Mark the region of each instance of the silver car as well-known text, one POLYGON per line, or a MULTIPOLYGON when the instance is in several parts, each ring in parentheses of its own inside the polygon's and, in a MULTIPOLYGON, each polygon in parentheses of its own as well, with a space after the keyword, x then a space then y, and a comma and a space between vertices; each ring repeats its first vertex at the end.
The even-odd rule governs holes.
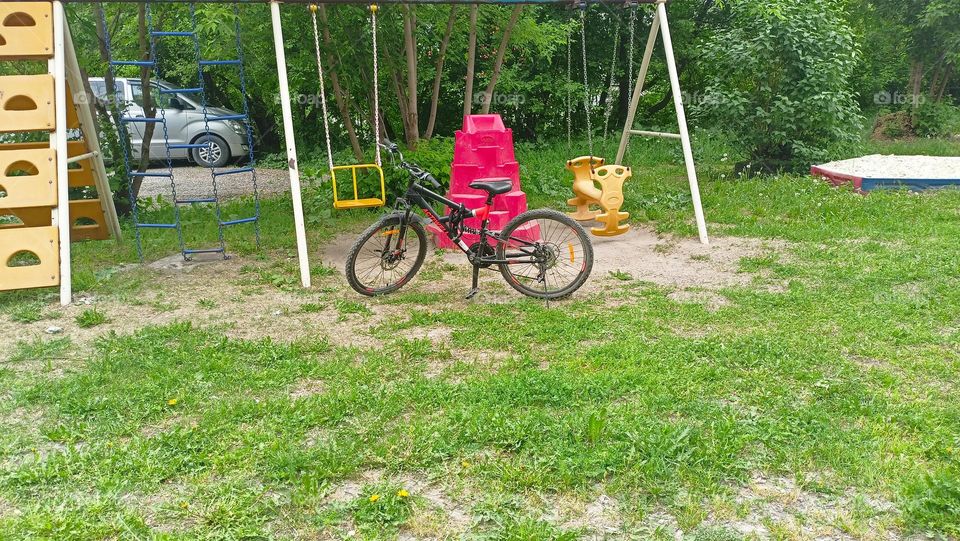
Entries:
MULTIPOLYGON (((249 151, 245 123, 238 120, 218 120, 209 122, 209 136, 206 129, 202 105, 191 94, 176 92, 179 88, 163 80, 152 81, 152 100, 157 108, 157 116, 161 116, 161 108, 167 124, 167 140, 171 146, 209 143, 200 148, 170 148, 170 154, 172 159, 188 159, 202 166, 222 167, 232 160, 246 157, 249 151)), ((116 97, 126 106, 123 117, 144 117, 142 86, 139 79, 115 78, 116 97)), ((135 159, 139 159, 145 123, 130 121, 127 125, 131 141, 131 152, 135 159)), ((150 151, 151 160, 162 160, 167 156, 161 125, 157 125, 151 140, 150 151)), ((96 96, 102 100, 106 94, 106 86, 103 78, 90 78, 90 86, 96 96)), ((207 105, 207 117, 240 116, 235 111, 207 105)))

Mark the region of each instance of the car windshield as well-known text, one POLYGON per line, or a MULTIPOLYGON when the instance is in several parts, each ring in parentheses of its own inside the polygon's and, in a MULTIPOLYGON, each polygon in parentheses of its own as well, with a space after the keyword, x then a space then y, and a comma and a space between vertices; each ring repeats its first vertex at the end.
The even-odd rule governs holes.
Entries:
MULTIPOLYGON (((104 100, 106 96, 106 82, 103 80, 90 80, 89 82, 92 91, 97 99, 104 100)), ((114 84, 115 88, 115 93, 116 99, 121 100, 123 99, 122 83, 116 80, 114 84)))

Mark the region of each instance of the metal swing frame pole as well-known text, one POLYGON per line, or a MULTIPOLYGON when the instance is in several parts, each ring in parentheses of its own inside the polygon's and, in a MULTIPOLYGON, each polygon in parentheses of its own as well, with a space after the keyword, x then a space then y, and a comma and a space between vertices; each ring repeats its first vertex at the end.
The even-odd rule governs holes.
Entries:
POLYGON ((69 207, 69 189, 68 170, 66 77, 65 56, 65 21, 63 5, 60 1, 53 1, 52 8, 54 43, 54 56, 50 63, 54 77, 55 130, 51 138, 51 147, 55 149, 56 161, 58 202, 52 223, 58 227, 59 238, 60 294, 60 304, 64 306, 71 304, 72 298, 71 225, 69 207))
POLYGON ((278 0, 272 0, 270 4, 271 16, 278 77, 287 161, 294 215, 299 266, 302 287, 311 287, 311 281, 309 260, 298 162, 297 157, 288 80, 279 4, 278 0))
POLYGON ((666 9, 666 0, 657 0, 650 33, 619 145, 615 163, 622 164, 630 136, 635 135, 675 139, 680 139, 700 242, 706 246, 710 243, 704 215, 696 170, 685 112, 666 9), (634 120, 656 42, 657 35, 662 32, 667 69, 671 87, 678 126, 677 134, 632 129, 634 120))

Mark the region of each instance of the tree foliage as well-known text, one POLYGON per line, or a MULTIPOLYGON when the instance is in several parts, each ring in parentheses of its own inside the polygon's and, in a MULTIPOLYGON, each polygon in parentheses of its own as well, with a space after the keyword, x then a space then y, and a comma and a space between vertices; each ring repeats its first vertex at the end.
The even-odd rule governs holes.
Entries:
MULTIPOLYGON (((878 92, 910 94, 919 76, 927 99, 949 101, 960 94, 954 71, 960 52, 960 0, 726 0, 677 0, 668 7, 684 99, 700 106, 696 127, 730 131, 753 158, 810 161, 855 134, 860 107, 874 108, 878 92)), ((481 5, 478 9, 474 82, 475 96, 492 87, 489 111, 501 114, 520 141, 564 138, 567 130, 567 93, 571 92, 573 136, 583 138, 588 113, 598 129, 610 101, 612 131, 622 127, 633 77, 637 74, 652 13, 648 6, 637 7, 633 64, 628 65, 629 8, 610 4, 590 7, 586 17, 587 83, 583 82, 578 11, 561 6, 528 6, 517 12, 512 6, 481 5), (504 53, 499 73, 495 68, 499 51, 504 53), (567 78, 568 41, 572 70, 567 78), (612 38, 618 26, 621 37, 618 45, 612 38), (609 73, 616 53, 616 73, 609 73), (504 48, 504 32, 512 29, 504 48)), ((409 13, 400 5, 383 5, 379 12, 379 79, 383 127, 388 137, 412 142, 422 137, 451 135, 462 123, 468 56, 469 7, 452 10, 446 5, 419 5, 409 13), (431 114, 436 81, 436 114, 431 114), (448 24, 454 25, 443 49, 448 24), (405 41, 405 19, 411 32, 405 41)), ((371 156, 373 137, 371 28, 366 5, 326 5, 329 45, 321 39, 332 140, 337 153, 352 148, 346 116, 355 128, 358 149, 371 156), (332 70, 336 71, 342 91, 343 112, 335 106, 332 70)), ((246 4, 239 8, 249 101, 263 151, 280 148, 280 110, 269 10, 265 4, 246 4)), ((298 144, 303 153, 322 153, 324 136, 311 23, 307 6, 288 4, 281 9, 298 144)), ((236 58, 233 6, 200 2, 195 11, 203 58, 236 58)), ((653 130, 674 128, 672 100, 661 49, 658 43, 637 120, 653 130)), ((73 2, 67 6, 82 65, 91 76, 104 76, 107 67, 99 55, 93 5, 73 2)), ((106 3, 106 19, 116 59, 137 57, 137 5, 128 3, 106 3)), ((157 41, 161 77, 181 86, 195 86, 198 74, 193 49, 174 39, 157 41)), ((236 69, 206 69, 204 76, 212 104, 238 109, 241 95, 236 69)), ((152 5, 153 25, 162 30, 184 30, 192 24, 188 5, 157 2, 152 5)), ((485 95, 468 105, 479 113, 485 95)), ((137 70, 122 71, 118 75, 137 78, 137 70)))
POLYGON ((706 84, 705 99, 697 110, 704 118, 730 132, 760 165, 776 168, 809 163, 826 157, 832 145, 853 141, 859 134, 861 117, 849 80, 860 55, 850 29, 828 0, 775 0, 765 3, 739 1, 730 3, 731 17, 729 26, 707 43, 705 60, 713 69, 706 84))

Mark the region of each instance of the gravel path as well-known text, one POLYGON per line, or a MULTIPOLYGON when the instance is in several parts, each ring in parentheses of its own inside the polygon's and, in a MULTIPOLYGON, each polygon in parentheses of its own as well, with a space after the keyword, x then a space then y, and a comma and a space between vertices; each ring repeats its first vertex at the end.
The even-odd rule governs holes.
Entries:
POLYGON ((870 155, 863 157, 833 162, 817 166, 821 169, 833 172, 865 178, 904 179, 960 179, 960 157, 903 156, 891 155, 870 155))
MULTIPOLYGON (((212 197, 212 184, 210 170, 202 167, 174 167, 174 176, 179 200, 212 197)), ((257 168, 256 172, 258 189, 261 195, 289 192, 289 179, 287 170, 257 168)), ((222 200, 244 196, 252 193, 252 175, 248 173, 218 177, 217 181, 218 195, 222 200)), ((156 197, 160 195, 170 200, 171 190, 169 178, 153 178, 149 177, 144 179, 140 194, 141 197, 156 197)), ((156 169, 151 172, 165 173, 167 169, 156 169)))

